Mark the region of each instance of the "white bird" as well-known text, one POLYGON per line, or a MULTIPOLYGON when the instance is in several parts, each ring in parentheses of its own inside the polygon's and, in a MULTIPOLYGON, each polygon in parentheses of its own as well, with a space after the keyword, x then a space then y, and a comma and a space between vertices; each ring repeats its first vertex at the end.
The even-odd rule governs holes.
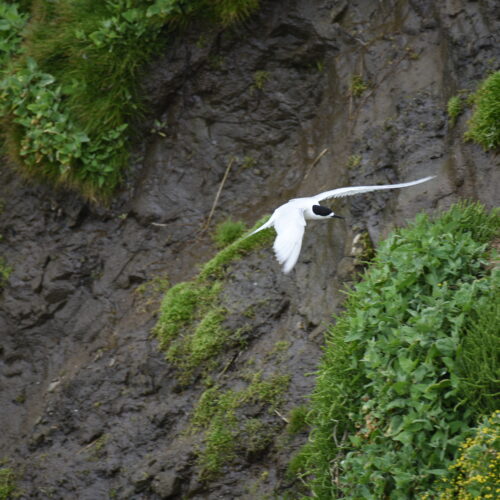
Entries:
POLYGON ((429 176, 415 181, 397 184, 385 185, 345 187, 323 192, 315 196, 292 199, 275 210, 269 220, 256 230, 249 234, 248 237, 266 228, 274 227, 277 234, 273 247, 277 260, 282 265, 284 274, 291 272, 297 261, 300 253, 305 228, 307 220, 321 220, 333 218, 345 218, 335 214, 331 209, 320 205, 321 201, 333 198, 339 198, 373 191, 409 187, 431 180, 434 176, 429 176))

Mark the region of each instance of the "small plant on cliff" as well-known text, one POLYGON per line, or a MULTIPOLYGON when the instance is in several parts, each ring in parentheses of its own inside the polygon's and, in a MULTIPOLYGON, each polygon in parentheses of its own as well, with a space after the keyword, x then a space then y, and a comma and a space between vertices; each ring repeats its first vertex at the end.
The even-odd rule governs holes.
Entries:
POLYGON ((496 149, 500 148, 500 70, 489 76, 480 86, 476 93, 473 95, 474 109, 473 114, 468 124, 468 129, 465 135, 466 139, 475 141, 482 146, 485 150, 496 149))
POLYGON ((217 226, 214 237, 214 240, 218 248, 222 248, 232 243, 242 236, 246 228, 244 223, 240 221, 232 221, 230 218, 217 226))
POLYGON ((447 106, 447 113, 450 121, 450 125, 453 127, 457 121, 458 117, 463 111, 463 106, 461 98, 458 96, 454 96, 449 99, 447 106))
POLYGON ((16 489, 15 482, 15 475, 11 468, 5 467, 0 465, 0 500, 9 500, 12 496, 16 489))
POLYGON ((361 75, 353 75, 351 79, 350 85, 350 89, 349 89, 351 97, 359 97, 368 89, 368 85, 363 79, 361 75))

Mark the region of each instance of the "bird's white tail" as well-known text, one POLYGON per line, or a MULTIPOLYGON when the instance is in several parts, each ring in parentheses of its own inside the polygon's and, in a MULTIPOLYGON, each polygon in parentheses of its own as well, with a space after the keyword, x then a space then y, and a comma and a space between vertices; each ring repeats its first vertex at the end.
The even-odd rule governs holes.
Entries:
POLYGON ((268 221, 258 228, 249 234, 243 237, 246 238, 247 238, 263 230, 273 226, 273 220, 272 216, 268 221))

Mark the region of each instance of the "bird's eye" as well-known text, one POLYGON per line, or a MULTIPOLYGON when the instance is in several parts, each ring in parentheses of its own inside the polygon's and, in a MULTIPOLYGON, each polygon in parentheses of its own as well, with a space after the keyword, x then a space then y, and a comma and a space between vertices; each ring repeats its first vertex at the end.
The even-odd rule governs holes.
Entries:
POLYGON ((327 216, 331 214, 332 214, 332 210, 326 207, 319 205, 313 205, 312 210, 314 214, 321 216, 327 216))

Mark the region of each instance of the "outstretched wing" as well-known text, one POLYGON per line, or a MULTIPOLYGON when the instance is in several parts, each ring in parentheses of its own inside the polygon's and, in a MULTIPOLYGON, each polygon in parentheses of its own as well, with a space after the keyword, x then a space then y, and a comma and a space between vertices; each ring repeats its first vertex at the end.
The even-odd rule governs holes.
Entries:
POLYGON ((434 178, 436 176, 430 176, 414 181, 405 183, 385 185, 363 186, 356 186, 339 188, 321 193, 313 197, 317 202, 331 198, 336 198, 360 194, 373 191, 408 187, 411 186, 426 182, 434 178))
POLYGON ((283 267, 283 271, 285 274, 291 271, 298 259, 300 252, 306 223, 301 209, 291 206, 283 205, 279 210, 274 221, 274 225, 277 235, 273 246, 276 257, 278 261, 283 267))

